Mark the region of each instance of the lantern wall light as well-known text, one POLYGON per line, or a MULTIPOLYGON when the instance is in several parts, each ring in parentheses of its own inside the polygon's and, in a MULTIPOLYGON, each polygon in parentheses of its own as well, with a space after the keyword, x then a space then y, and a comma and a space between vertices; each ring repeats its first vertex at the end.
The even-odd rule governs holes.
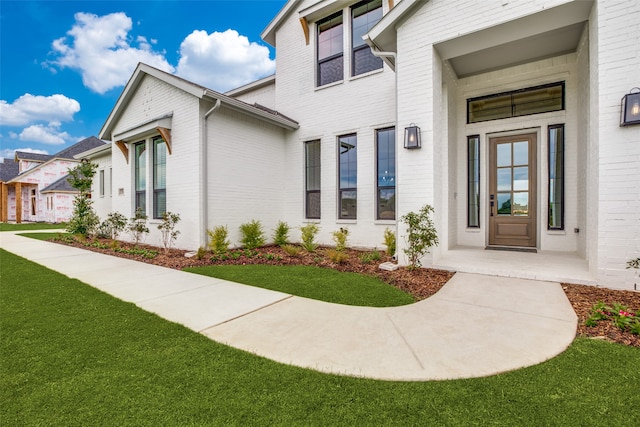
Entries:
POLYGON ((621 103, 621 119, 620 126, 626 126, 631 125, 640 124, 640 88, 635 87, 627 94, 622 98, 621 103))
POLYGON ((410 126, 405 128, 404 143, 404 149, 416 149, 421 148, 421 135, 420 128, 416 125, 413 122, 410 126))

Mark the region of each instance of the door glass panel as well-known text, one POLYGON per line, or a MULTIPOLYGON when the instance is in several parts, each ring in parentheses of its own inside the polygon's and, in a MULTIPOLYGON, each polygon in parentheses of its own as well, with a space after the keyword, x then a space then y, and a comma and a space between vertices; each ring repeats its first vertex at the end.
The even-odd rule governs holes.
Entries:
POLYGON ((502 168, 497 170, 497 191, 512 191, 512 183, 511 168, 502 168))
POLYGON ((526 141, 521 142, 517 142, 513 144, 513 152, 514 150, 513 159, 513 165, 528 165, 528 142, 526 141))
POLYGON ((497 144, 497 166, 511 166, 511 143, 505 144, 497 144))
POLYGON ((528 192, 522 192, 518 193, 514 193, 513 200, 513 216, 527 216, 529 212, 528 192))
POLYGON ((497 209, 498 215, 511 215, 511 193, 500 193, 497 197, 498 204, 497 209))
POLYGON ((514 173, 513 182, 513 191, 527 191, 529 188, 528 169, 527 165, 523 167, 517 167, 513 168, 513 175, 514 173))

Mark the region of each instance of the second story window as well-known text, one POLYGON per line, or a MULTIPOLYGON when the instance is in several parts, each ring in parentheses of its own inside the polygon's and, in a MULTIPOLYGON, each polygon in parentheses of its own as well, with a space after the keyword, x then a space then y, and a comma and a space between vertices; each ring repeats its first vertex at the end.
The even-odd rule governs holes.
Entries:
POLYGON ((373 55, 370 48, 362 38, 382 17, 383 13, 382 4, 382 0, 376 0, 370 1, 369 0, 356 4, 352 9, 352 76, 358 75, 384 67, 382 59, 373 55))
POLYGON ((344 67, 343 56, 343 23, 342 12, 340 12, 318 22, 317 27, 317 48, 318 54, 317 85, 321 86, 338 81, 343 80, 343 71, 344 67))

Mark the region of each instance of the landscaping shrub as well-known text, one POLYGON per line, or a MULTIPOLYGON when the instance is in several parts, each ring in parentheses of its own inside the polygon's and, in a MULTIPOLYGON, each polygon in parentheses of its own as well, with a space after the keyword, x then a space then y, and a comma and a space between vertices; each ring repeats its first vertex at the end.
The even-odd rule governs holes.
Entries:
POLYGON ((384 235, 384 244, 386 247, 386 253, 390 256, 391 256, 395 255, 396 249, 396 237, 395 232, 388 228, 385 228, 384 235))
POLYGON ((307 252, 313 252, 317 249, 318 245, 315 241, 316 236, 319 231, 319 227, 315 224, 311 223, 300 228, 301 232, 302 232, 301 239, 302 242, 301 245, 307 252))
POLYGON ((335 249, 331 249, 326 252, 328 256, 331 261, 337 264, 339 264, 343 263, 348 260, 349 256, 348 254, 343 251, 342 251, 335 249))
POLYGON ((141 208, 137 208, 135 212, 135 216, 130 219, 129 224, 127 228, 132 237, 134 241, 134 245, 137 246, 144 238, 149 232, 147 225, 147 217, 144 213, 141 208))
POLYGON ((165 250, 165 254, 168 254, 169 250, 177 238, 180 232, 174 229, 180 220, 179 214, 169 212, 165 212, 163 215, 162 222, 158 225, 158 229, 161 231, 162 237, 162 242, 165 250))
POLYGON ((374 251, 370 252, 366 252, 362 254, 359 256, 360 260, 363 264, 370 264, 374 262, 380 261, 381 257, 381 255, 379 251, 374 251))
POLYGON ((280 246, 286 245, 288 243, 290 227, 286 222, 280 221, 274 231, 274 244, 280 246))
POLYGON ((248 223, 241 224, 239 228, 241 233, 241 243, 244 248, 250 249, 254 249, 263 246, 265 243, 266 239, 264 231, 260 221, 254 220, 248 223))
POLYGON ((82 161, 76 167, 68 169, 69 175, 68 182, 74 189, 78 190, 79 194, 75 196, 73 203, 73 212, 66 229, 69 233, 80 235, 86 237, 94 233, 96 228, 100 222, 99 218, 93 209, 93 202, 90 198, 91 192, 92 179, 95 174, 98 165, 90 162, 82 161))
POLYGON ((347 248, 348 229, 344 228, 341 227, 340 229, 334 232, 333 233, 333 239, 336 244, 336 246, 335 250, 342 252, 347 248))
POLYGON ((107 217, 98 227, 98 233, 99 237, 117 239, 120 233, 125 230, 127 223, 127 218, 122 214, 118 212, 110 212, 107 217))
POLYGON ((289 256, 296 257, 300 256, 301 248, 298 246, 293 245, 289 244, 286 244, 282 246, 282 248, 289 256))
POLYGON ((206 254, 206 250, 204 247, 200 246, 197 251, 195 255, 195 258, 198 260, 203 260, 206 254))
POLYGON ((214 254, 226 254, 229 249, 230 242, 231 241, 227 240, 228 234, 228 230, 226 226, 216 226, 213 231, 211 230, 207 230, 208 235, 210 240, 209 243, 209 247, 214 254))
POLYGON ((409 259, 409 268, 418 268, 421 264, 419 259, 429 252, 430 248, 438 244, 437 232, 430 216, 434 209, 429 205, 425 205, 417 213, 410 212, 401 217, 401 221, 407 225, 407 248, 403 250, 409 259))

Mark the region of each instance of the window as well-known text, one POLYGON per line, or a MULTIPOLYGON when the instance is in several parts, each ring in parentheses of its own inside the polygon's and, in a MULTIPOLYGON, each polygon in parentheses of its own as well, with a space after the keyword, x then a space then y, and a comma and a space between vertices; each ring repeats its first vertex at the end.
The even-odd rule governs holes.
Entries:
POLYGON ((395 128, 380 129, 376 131, 377 157, 377 219, 382 220, 395 220, 395 142, 395 128))
POLYGON ((146 213, 146 141, 135 143, 134 148, 135 188, 135 209, 141 209, 143 213, 146 213))
POLYGON ((355 134, 340 136, 338 145, 339 153, 339 219, 356 219, 357 215, 357 138, 355 134))
POLYGON ((362 38, 382 17, 382 0, 378 0, 368 1, 368 0, 352 6, 352 76, 358 75, 384 67, 382 59, 373 55, 370 48, 362 38))
POLYGON ((548 230, 564 230, 564 128, 563 124, 550 126, 548 129, 548 189, 549 196, 548 211, 548 230))
POLYGON ((113 179, 112 168, 109 168, 109 195, 111 198, 112 194, 112 185, 113 179))
POLYGON ((467 102, 467 123, 472 123, 549 112, 563 110, 564 108, 565 91, 564 82, 534 87, 503 93, 468 99, 467 102))
POLYGON ((105 180, 104 170, 100 170, 99 173, 99 193, 100 197, 103 197, 105 193, 105 183, 104 178, 105 180))
POLYGON ((321 158, 320 141, 305 142, 305 184, 306 188, 305 211, 305 217, 308 219, 319 219, 321 216, 321 207, 320 192, 321 186, 320 182, 321 174, 321 158))
POLYGON ((468 149, 467 147, 468 156, 467 173, 468 178, 467 193, 467 201, 468 205, 467 210, 467 227, 472 228, 480 228, 480 140, 479 135, 467 136, 468 149))
POLYGON ((317 82, 318 86, 322 86, 334 82, 343 80, 343 23, 342 12, 339 12, 317 23, 317 49, 318 59, 317 82))
POLYGON ((162 218, 166 211, 166 169, 167 149, 165 141, 160 137, 155 137, 152 142, 153 142, 153 218, 162 218))

